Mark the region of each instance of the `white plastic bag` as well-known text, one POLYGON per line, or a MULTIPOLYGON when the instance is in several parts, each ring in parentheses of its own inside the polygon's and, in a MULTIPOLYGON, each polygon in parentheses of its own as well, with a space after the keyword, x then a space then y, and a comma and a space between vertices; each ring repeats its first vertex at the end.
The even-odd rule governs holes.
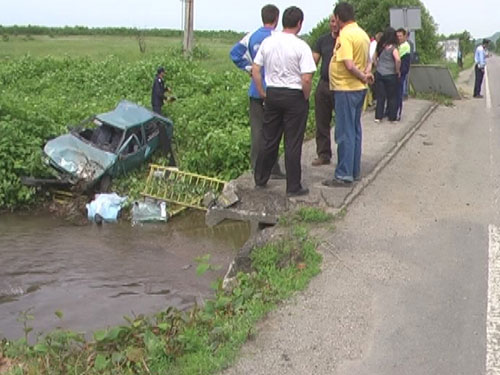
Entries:
POLYGON ((95 220, 97 214, 101 216, 104 221, 116 221, 123 204, 127 198, 118 196, 115 192, 110 194, 97 194, 94 200, 90 203, 86 205, 89 220, 95 220))

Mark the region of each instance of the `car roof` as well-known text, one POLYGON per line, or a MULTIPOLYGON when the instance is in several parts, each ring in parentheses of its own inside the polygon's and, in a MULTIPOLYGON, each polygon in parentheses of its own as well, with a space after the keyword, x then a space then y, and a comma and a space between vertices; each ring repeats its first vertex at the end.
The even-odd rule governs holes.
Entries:
POLYGON ((112 126, 125 130, 132 127, 139 126, 159 116, 157 116, 149 110, 132 102, 126 100, 122 100, 113 111, 107 112, 96 116, 97 119, 112 126))

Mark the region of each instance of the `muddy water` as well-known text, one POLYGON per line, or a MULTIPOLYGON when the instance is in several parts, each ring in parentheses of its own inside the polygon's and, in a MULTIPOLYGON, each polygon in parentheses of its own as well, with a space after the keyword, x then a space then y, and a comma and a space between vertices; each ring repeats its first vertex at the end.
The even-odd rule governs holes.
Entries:
POLYGON ((248 238, 250 229, 246 223, 224 223, 212 229, 205 226, 203 213, 190 212, 173 219, 166 224, 150 224, 132 227, 128 222, 98 226, 94 224, 76 226, 51 216, 38 216, 0 215, 0 337, 17 338, 23 335, 22 324, 17 321, 20 312, 29 310, 35 318, 30 324, 36 332, 49 330, 59 326, 87 333, 112 325, 125 323, 122 317, 157 312, 171 305, 183 309, 212 294, 210 287, 212 281, 223 275, 236 251, 248 238), (196 263, 193 259, 211 253, 211 263, 222 266, 219 271, 211 271, 200 277, 196 275, 196 263), (57 310, 63 311, 64 316, 61 321, 53 314, 57 310))

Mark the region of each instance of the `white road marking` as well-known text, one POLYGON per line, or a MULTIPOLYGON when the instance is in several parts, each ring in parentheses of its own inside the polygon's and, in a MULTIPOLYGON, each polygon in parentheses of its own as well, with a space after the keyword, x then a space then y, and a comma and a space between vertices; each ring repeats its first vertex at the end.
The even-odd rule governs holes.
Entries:
POLYGON ((500 375, 500 231, 498 227, 493 225, 489 225, 489 251, 488 274, 488 291, 486 335, 487 339, 486 371, 486 375, 500 375))
POLYGON ((485 68, 485 87, 486 101, 486 105, 487 109, 491 109, 492 108, 491 93, 489 85, 488 75, 488 71, 486 66, 485 68))

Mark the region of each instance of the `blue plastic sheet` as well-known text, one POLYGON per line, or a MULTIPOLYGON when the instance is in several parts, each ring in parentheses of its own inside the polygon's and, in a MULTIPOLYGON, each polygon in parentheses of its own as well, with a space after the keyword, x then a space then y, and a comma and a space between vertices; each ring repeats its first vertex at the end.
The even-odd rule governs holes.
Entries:
POLYGON ((90 203, 86 205, 89 220, 95 220, 97 214, 105 221, 116 221, 123 204, 127 198, 118 196, 115 192, 110 194, 97 194, 95 199, 90 203))

